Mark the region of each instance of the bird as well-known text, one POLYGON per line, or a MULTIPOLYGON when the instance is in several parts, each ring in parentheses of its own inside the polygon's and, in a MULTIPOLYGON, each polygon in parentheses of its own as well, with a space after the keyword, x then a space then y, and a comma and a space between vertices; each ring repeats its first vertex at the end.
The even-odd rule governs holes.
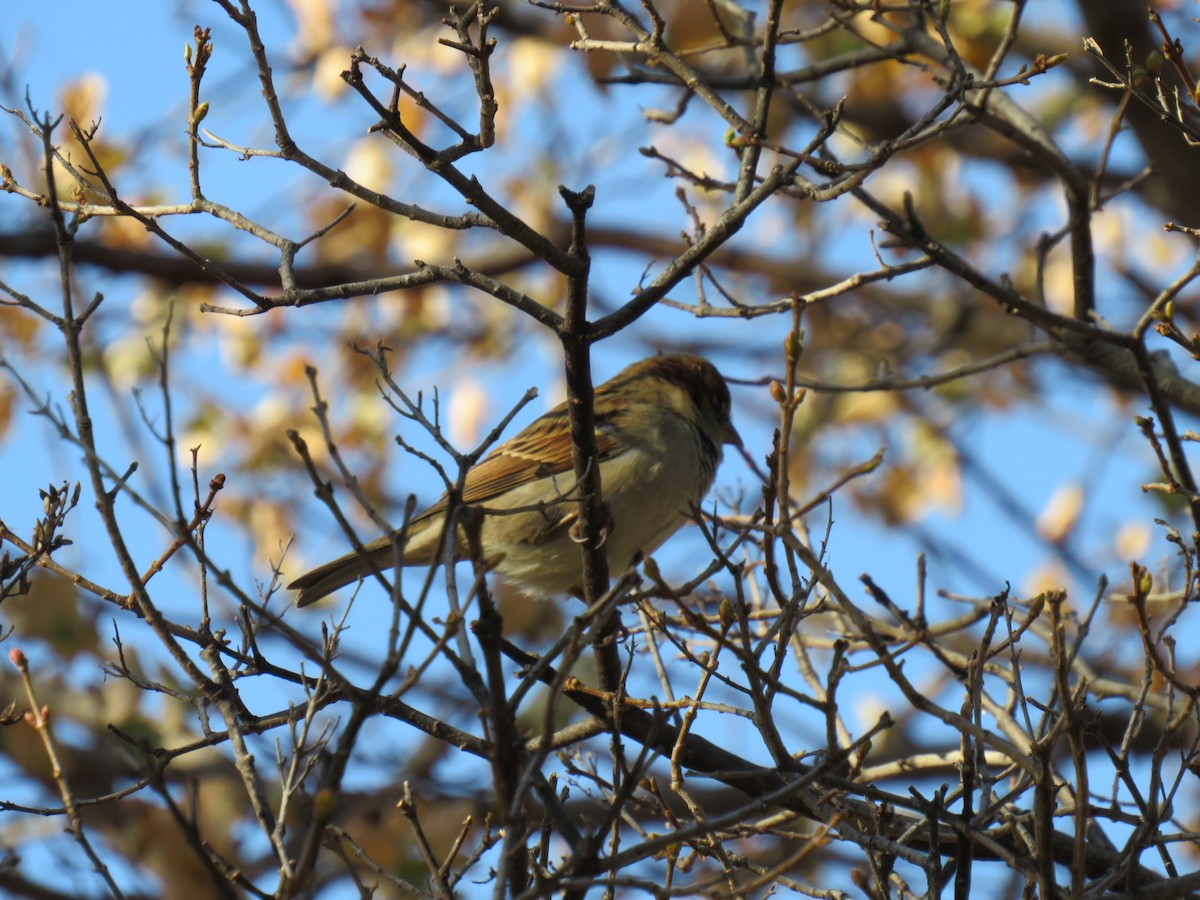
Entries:
MULTIPOLYGON (((639 554, 650 554, 689 520, 692 506, 700 502, 712 485, 726 445, 743 446, 731 419, 731 400, 727 384, 714 365, 699 355, 675 353, 655 356, 635 362, 595 389, 593 406, 602 498, 608 508, 608 524, 602 538, 610 569, 623 571, 639 554)), ((460 502, 483 509, 480 539, 484 559, 503 577, 537 600, 568 593, 582 594, 582 556, 572 528, 579 517, 568 412, 564 401, 499 446, 466 473, 460 502)), ((295 605, 304 607, 339 589, 395 564, 394 543, 403 539, 404 566, 431 565, 441 560, 442 535, 451 500, 447 494, 409 521, 407 530, 382 536, 365 545, 364 553, 352 552, 317 567, 291 582, 288 588, 299 592, 295 605)), ((456 558, 467 558, 465 535, 457 536, 456 558)))

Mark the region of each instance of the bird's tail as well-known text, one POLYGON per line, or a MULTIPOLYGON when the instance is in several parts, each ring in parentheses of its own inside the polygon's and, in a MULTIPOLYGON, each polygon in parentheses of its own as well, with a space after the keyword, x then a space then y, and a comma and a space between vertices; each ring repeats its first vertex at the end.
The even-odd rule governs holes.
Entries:
MULTIPOLYGON (((393 567, 396 559, 391 536, 383 536, 364 546, 364 553, 352 552, 322 565, 304 574, 288 585, 289 589, 300 591, 295 603, 299 607, 304 607, 345 586, 370 576, 375 572, 393 567)), ((417 560, 405 558, 405 564, 415 564, 417 560)))

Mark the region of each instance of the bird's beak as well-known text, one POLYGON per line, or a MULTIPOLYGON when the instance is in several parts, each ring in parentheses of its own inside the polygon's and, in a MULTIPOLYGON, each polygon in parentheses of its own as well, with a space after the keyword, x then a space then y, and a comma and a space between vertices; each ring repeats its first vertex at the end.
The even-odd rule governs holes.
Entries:
POLYGON ((731 422, 726 422, 724 431, 722 437, 722 443, 733 445, 740 449, 743 449, 743 444, 739 434, 731 422))

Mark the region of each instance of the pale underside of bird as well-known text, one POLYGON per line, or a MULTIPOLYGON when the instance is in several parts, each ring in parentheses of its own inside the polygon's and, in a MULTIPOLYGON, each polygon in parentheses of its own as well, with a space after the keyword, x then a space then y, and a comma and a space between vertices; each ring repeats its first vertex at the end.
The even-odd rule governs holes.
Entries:
MULTIPOLYGON (((730 419, 730 397, 724 380, 708 360, 690 354, 668 354, 636 362, 595 390, 594 407, 601 492, 609 514, 602 545, 611 571, 623 571, 637 555, 651 553, 682 525, 712 485, 725 443, 741 445, 730 419)), ((492 452, 467 473, 461 503, 481 509, 480 542, 483 558, 495 571, 537 598, 579 591, 582 577, 582 553, 572 529, 579 512, 566 403, 543 415, 492 452)), ((299 576, 289 587, 299 591, 297 606, 305 606, 342 587, 395 565, 398 533, 380 537, 364 546, 364 553, 352 552, 299 576)), ((404 566, 427 566, 441 561, 449 500, 446 495, 410 521, 402 549, 404 566)), ((455 558, 467 558, 466 540, 461 528, 456 538, 455 558)))

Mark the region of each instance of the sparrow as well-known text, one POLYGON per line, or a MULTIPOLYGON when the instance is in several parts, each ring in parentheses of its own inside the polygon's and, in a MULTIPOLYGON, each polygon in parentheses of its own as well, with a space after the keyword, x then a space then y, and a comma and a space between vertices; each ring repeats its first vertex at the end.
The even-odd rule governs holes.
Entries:
MULTIPOLYGON (((623 571, 638 554, 650 554, 685 523, 713 483, 725 444, 742 445, 730 417, 730 395, 724 379, 708 360, 689 354, 665 354, 634 363, 594 390, 594 414, 602 497, 609 509, 609 522, 603 545, 611 571, 623 571)), ((480 539, 484 558, 499 574, 538 598, 581 590, 582 556, 571 529, 579 517, 567 407, 563 402, 494 450, 466 474, 461 503, 483 509, 480 539)), ((405 536, 396 531, 367 543, 363 554, 353 552, 313 569, 288 585, 299 592, 297 606, 306 606, 338 589, 394 565, 393 543, 402 540, 404 566, 428 566, 441 560, 440 549, 450 499, 446 495, 410 520, 405 536)), ((458 535, 456 557, 467 557, 465 536, 458 535)))

